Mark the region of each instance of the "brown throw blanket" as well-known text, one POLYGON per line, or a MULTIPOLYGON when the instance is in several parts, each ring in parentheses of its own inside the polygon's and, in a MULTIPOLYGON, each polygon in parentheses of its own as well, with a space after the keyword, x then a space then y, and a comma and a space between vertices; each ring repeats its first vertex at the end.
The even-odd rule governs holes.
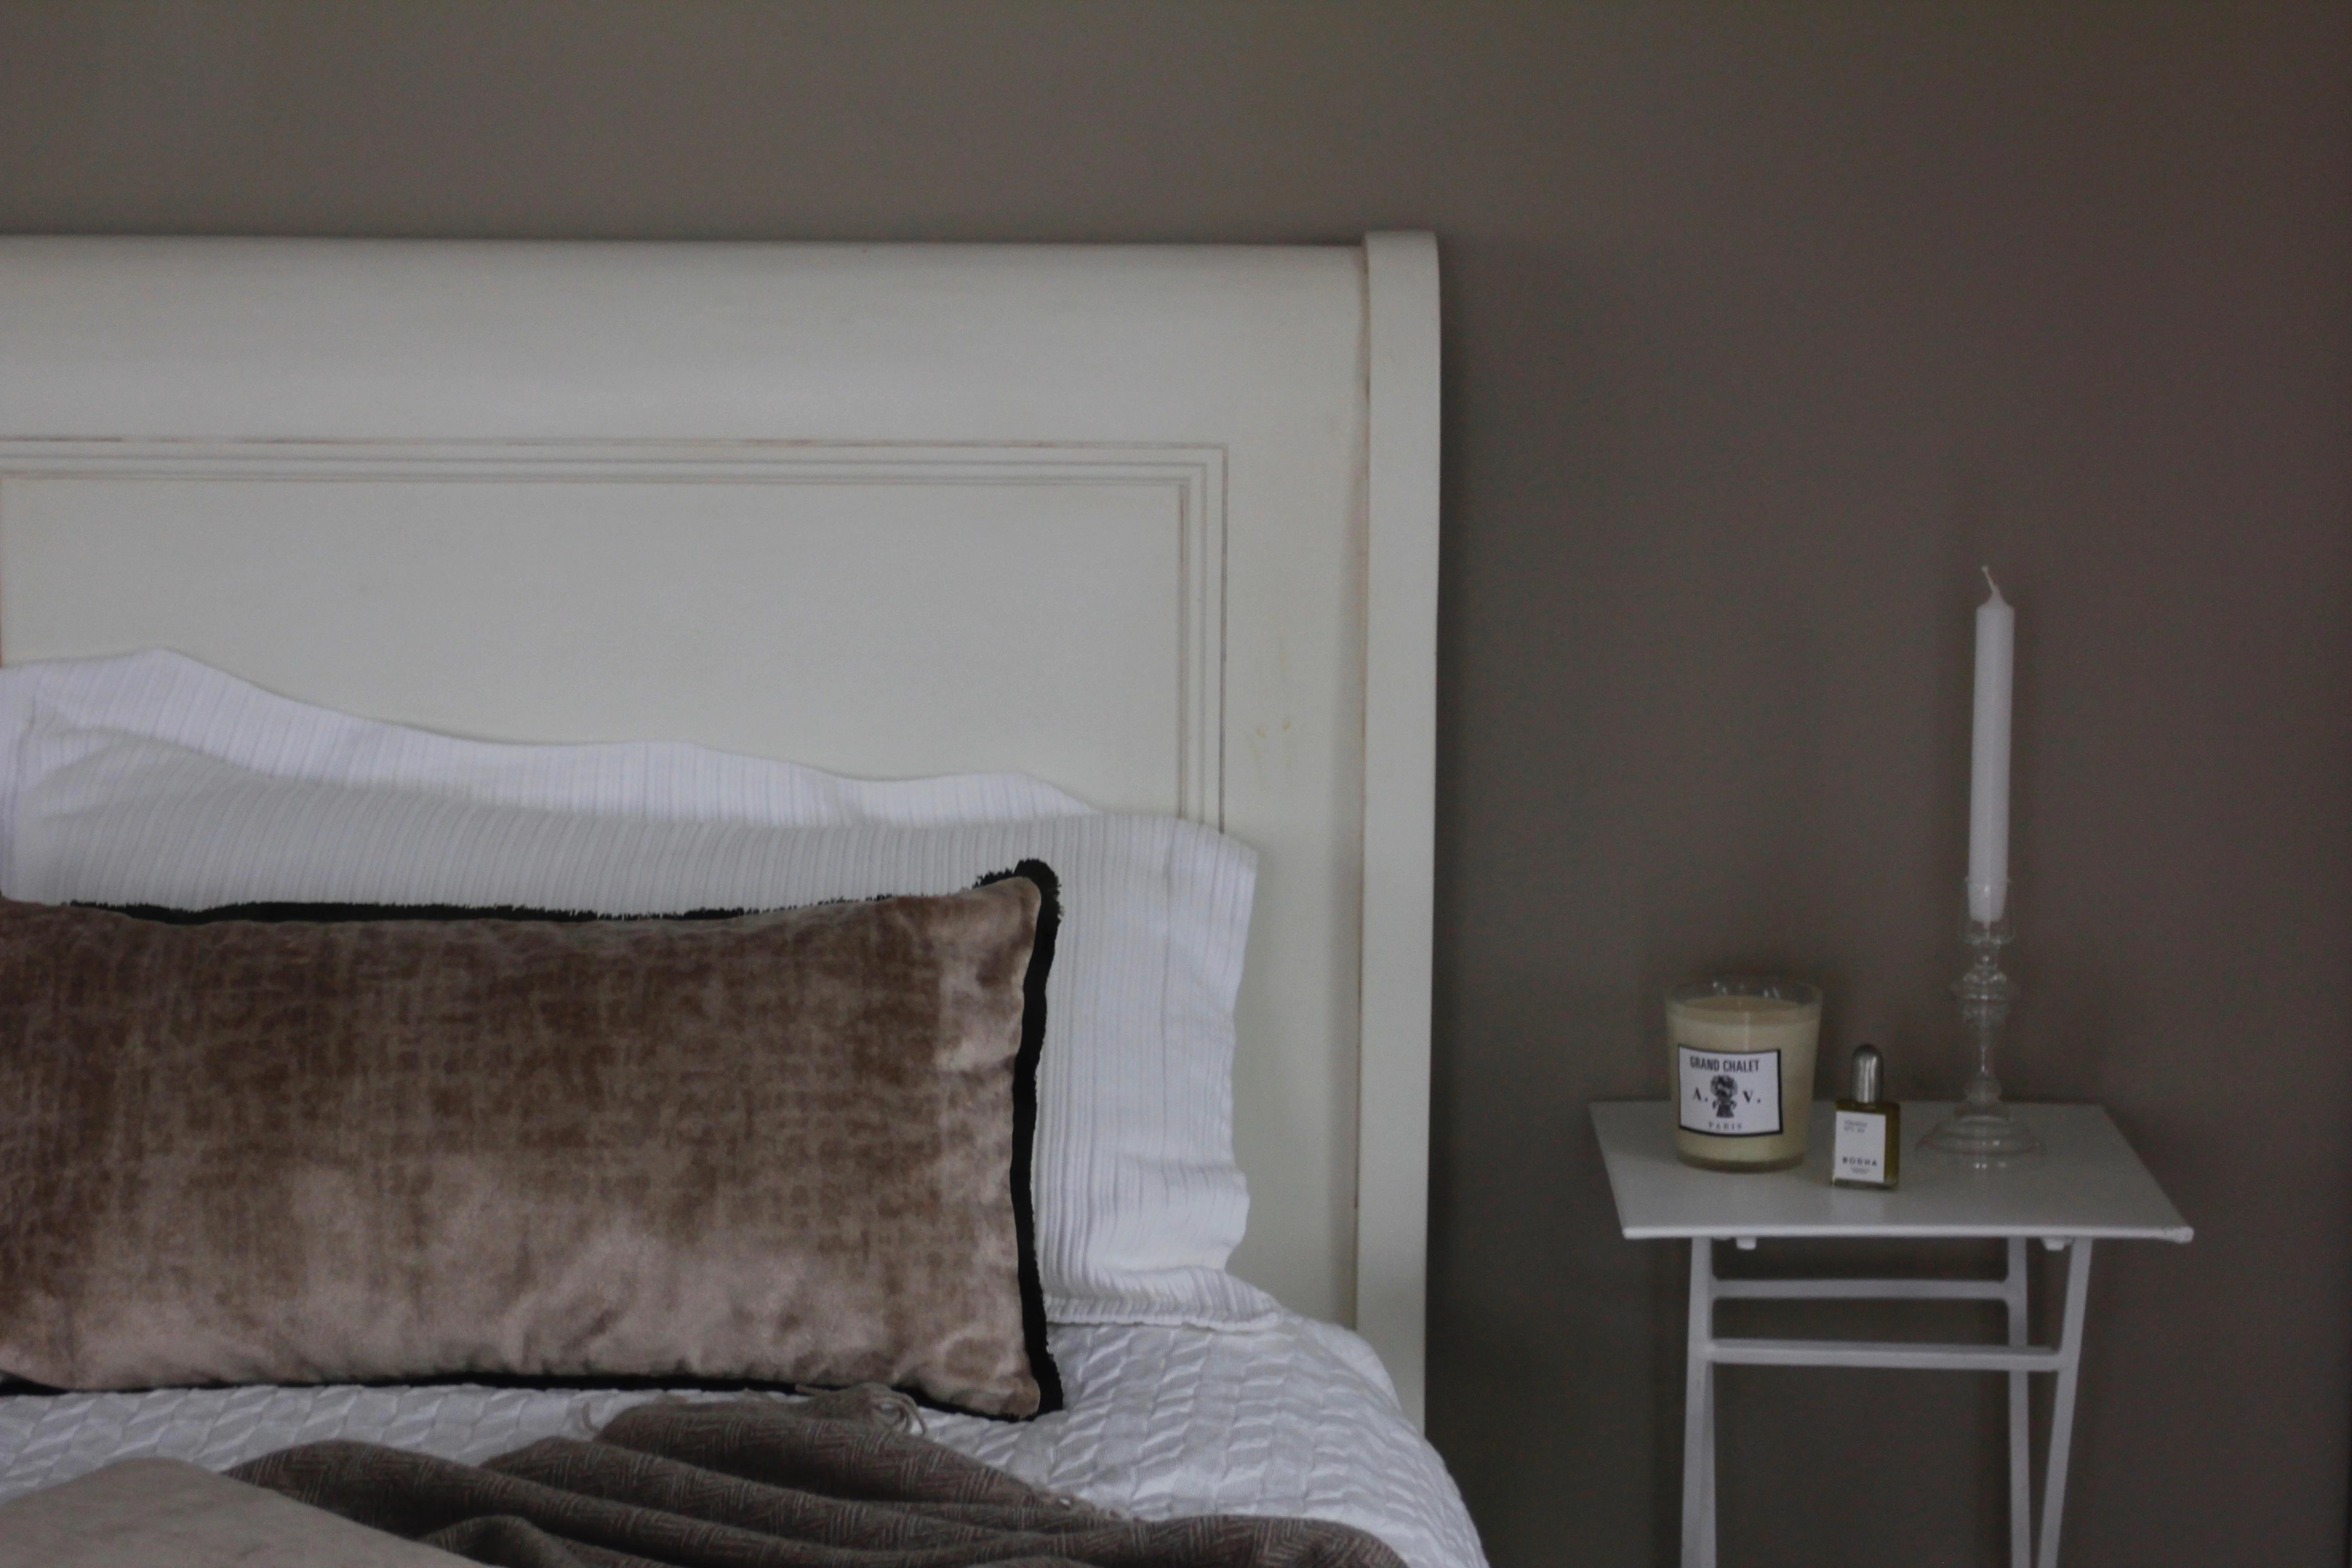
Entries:
POLYGON ((628 1409, 591 1440, 546 1438, 478 1467, 360 1442, 326 1442, 283 1449, 231 1471, 232 1476, 377 1529, 501 1568, 959 1568, 968 1564, 1104 1568, 1404 1568, 1391 1549, 1360 1530, 1325 1521, 1222 1515, 1140 1522, 1039 1489, 904 1429, 912 1407, 884 1389, 865 1387, 795 1404, 753 1399, 710 1404, 662 1401, 628 1409))

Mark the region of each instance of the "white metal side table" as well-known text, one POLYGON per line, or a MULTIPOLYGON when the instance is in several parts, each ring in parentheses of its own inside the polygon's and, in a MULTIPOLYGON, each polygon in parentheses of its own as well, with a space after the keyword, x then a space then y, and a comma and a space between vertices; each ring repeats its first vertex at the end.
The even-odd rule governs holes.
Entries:
POLYGON ((1691 1243, 1683 1507, 1683 1568, 1716 1568, 1714 1368, 1722 1364, 1853 1367, 2007 1373, 2009 1381, 2010 1529, 2011 1568, 2056 1568, 2085 1303, 2094 1242, 2103 1240, 2190 1241, 2193 1233, 2098 1105, 2014 1104, 2045 1145, 2037 1160, 1984 1171, 1916 1147, 1918 1137, 1950 1110, 1945 1103, 1906 1102, 1901 1184, 1894 1193, 1832 1186, 1829 1179, 1831 1105, 1813 1105, 1807 1160, 1794 1171, 1729 1174, 1687 1167, 1676 1158, 1667 1102, 1597 1102, 1591 1109, 1624 1237, 1631 1240, 1679 1239, 1691 1243), (1713 1324, 1716 1301, 1741 1298, 1835 1300, 1990 1300, 2006 1307, 2006 1345, 1717 1337, 1713 1324), (1712 1247, 1722 1239, 1750 1250, 1761 1238, 2005 1238, 2008 1266, 2001 1279, 1718 1279, 1712 1247), (2028 1345, 2028 1243, 2069 1252, 2061 1342, 2053 1346, 2028 1345), (2026 1378, 2035 1373, 2056 1376, 2037 1554, 2032 1528, 2026 1378))

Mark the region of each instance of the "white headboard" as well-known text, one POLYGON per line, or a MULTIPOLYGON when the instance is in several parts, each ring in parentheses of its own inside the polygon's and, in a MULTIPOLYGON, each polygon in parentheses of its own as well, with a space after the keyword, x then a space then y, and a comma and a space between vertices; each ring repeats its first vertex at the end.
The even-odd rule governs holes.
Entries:
POLYGON ((1181 813, 1234 833, 1262 854, 1236 1068, 1237 1143, 1254 1208, 1234 1268, 1303 1311, 1353 1323, 1381 1350, 1415 1417, 1421 1409, 1425 1242, 1437 469, 1437 264, 1428 236, 1394 234, 1352 247, 884 247, 197 240, 0 239, 0 658, 9 662, 166 645, 294 697, 458 732, 517 740, 684 739, 872 776, 1010 768, 1036 773, 1105 808, 1181 813))

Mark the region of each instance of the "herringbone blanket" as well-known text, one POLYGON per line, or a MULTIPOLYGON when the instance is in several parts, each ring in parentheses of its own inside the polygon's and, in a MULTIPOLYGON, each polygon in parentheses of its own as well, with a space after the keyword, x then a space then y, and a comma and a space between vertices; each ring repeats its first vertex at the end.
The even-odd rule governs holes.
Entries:
POLYGON ((1360 1530, 1326 1521, 1223 1515, 1140 1522, 1048 1493, 912 1433, 912 1405, 876 1387, 794 1404, 752 1399, 722 1403, 656 1402, 626 1411, 590 1439, 547 1438, 477 1467, 369 1444, 339 1441, 292 1447, 238 1468, 232 1476, 377 1529, 501 1568, 956 1568, 981 1564, 1065 1568, 1403 1568, 1391 1549, 1360 1530))

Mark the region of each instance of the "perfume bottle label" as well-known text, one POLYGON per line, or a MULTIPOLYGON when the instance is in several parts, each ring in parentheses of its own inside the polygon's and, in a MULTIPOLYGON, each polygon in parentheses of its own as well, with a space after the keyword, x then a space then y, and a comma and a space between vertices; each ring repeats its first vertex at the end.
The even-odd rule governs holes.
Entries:
POLYGON ((1886 1147, 1887 1118, 1880 1114, 1839 1110, 1835 1115, 1835 1137, 1832 1169, 1833 1180, 1884 1185, 1886 1182, 1886 1147))
POLYGON ((1779 1135, 1782 1131, 1780 1051, 1777 1049, 1734 1054, 1681 1045, 1677 1046, 1679 1126, 1685 1131, 1717 1136, 1747 1137, 1779 1135))

